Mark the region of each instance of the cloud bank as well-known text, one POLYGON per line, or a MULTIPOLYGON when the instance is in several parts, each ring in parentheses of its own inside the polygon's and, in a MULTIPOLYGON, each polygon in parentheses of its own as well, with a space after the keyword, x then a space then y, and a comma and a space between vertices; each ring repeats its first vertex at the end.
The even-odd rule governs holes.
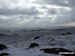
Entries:
POLYGON ((0 28, 30 28, 39 27, 37 28, 42 27, 50 27, 55 24, 66 24, 75 22, 75 15, 74 17, 75 13, 75 0, 3 0, 5 1, 1 0, 0 1, 0 28))

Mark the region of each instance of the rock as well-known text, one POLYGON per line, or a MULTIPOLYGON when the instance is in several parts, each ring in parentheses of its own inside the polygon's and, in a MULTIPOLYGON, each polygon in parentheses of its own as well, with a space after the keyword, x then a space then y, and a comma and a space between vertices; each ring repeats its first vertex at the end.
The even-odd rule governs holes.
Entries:
POLYGON ((35 31, 37 30, 33 30, 31 31, 35 31))
POLYGON ((8 36, 5 34, 0 34, 0 36, 8 36))
POLYGON ((51 39, 50 41, 55 41, 55 39, 51 39))
POLYGON ((75 54, 64 54, 61 56, 75 56, 75 54))
POLYGON ((41 37, 37 36, 33 39, 37 39, 41 37))
POLYGON ((8 56, 10 54, 6 53, 1 53, 0 56, 8 56))
POLYGON ((3 50, 7 48, 4 44, 0 44, 0 50, 3 50))
POLYGON ((71 32, 67 32, 67 34, 73 34, 71 32))
POLYGON ((38 47, 40 45, 36 43, 30 43, 32 44, 28 47, 31 48, 38 47))
POLYGON ((73 34, 70 32, 66 32, 68 33, 62 33, 62 35, 73 34))
MULTIPOLYGON (((40 51, 44 51, 44 53, 53 54, 58 54, 59 56, 60 52, 73 52, 73 51, 61 48, 46 48, 44 49, 40 49, 40 51)), ((75 55, 73 54, 61 54, 64 56, 71 55, 75 55)))
POLYGON ((64 33, 62 33, 62 35, 67 35, 64 33))

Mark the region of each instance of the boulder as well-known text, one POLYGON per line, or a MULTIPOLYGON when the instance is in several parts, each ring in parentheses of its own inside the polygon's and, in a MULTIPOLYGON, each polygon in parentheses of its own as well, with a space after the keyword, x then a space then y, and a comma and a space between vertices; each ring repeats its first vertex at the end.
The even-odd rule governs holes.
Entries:
POLYGON ((35 31, 37 30, 33 30, 31 31, 35 31))
POLYGON ((0 34, 0 36, 8 36, 5 34, 0 34))
POLYGON ((67 34, 73 34, 71 32, 67 32, 67 34))
POLYGON ((67 33, 62 33, 62 35, 73 34, 70 32, 65 32, 67 33))
POLYGON ((39 47, 39 44, 37 43, 31 43, 29 47, 30 48, 39 47))
POLYGON ((41 37, 37 36, 34 38, 34 40, 39 38, 41 37))
POLYGON ((8 53, 1 53, 0 56, 8 56, 10 54, 8 53))
MULTIPOLYGON (((43 48, 45 49, 41 49, 39 50, 45 52, 43 53, 54 54, 58 54, 58 55, 62 52, 74 52, 72 51, 67 49, 61 48, 43 48)), ((75 55, 75 54, 60 54, 64 56, 70 55, 71 56, 75 55)))
POLYGON ((2 44, 0 44, 0 50, 3 50, 7 48, 6 45, 2 44))
POLYGON ((62 35, 67 35, 64 33, 62 33, 62 35))

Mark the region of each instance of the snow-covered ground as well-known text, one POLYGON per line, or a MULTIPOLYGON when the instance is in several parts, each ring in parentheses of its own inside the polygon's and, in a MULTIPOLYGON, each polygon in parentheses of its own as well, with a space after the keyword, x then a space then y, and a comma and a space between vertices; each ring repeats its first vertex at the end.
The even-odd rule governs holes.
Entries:
POLYGON ((4 36, 0 37, 0 43, 3 44, 4 44, 9 48, 1 51, 0 52, 1 53, 9 53, 10 55, 11 56, 62 56, 60 55, 42 53, 44 52, 39 50, 41 49, 44 48, 54 48, 52 47, 56 48, 60 48, 58 47, 67 49, 72 50, 74 51, 75 49, 75 34, 72 30, 72 34, 64 35, 62 35, 63 31, 65 33, 68 31, 62 30, 53 30, 55 31, 51 30, 53 31, 49 30, 51 31, 47 30, 48 31, 44 30, 46 31, 43 30, 41 31, 0 31, 0 35, 2 33, 7 35, 9 36, 4 36), (28 49, 25 48, 28 48, 31 43, 37 43, 41 46, 37 47, 28 49), (37 36, 39 36, 41 37, 35 40, 33 39, 37 36))

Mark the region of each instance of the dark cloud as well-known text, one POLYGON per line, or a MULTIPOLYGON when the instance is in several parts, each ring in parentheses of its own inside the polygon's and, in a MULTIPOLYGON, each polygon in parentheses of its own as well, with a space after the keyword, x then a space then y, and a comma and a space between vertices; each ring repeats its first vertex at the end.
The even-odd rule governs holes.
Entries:
POLYGON ((56 10, 52 8, 53 9, 48 9, 48 13, 47 11, 48 15, 53 15, 57 14, 56 10))
POLYGON ((2 8, 1 10, 0 8, 0 15, 31 15, 29 16, 33 15, 37 15, 41 13, 42 12, 39 12, 36 8, 24 9, 23 10, 17 9, 6 9, 2 8))

